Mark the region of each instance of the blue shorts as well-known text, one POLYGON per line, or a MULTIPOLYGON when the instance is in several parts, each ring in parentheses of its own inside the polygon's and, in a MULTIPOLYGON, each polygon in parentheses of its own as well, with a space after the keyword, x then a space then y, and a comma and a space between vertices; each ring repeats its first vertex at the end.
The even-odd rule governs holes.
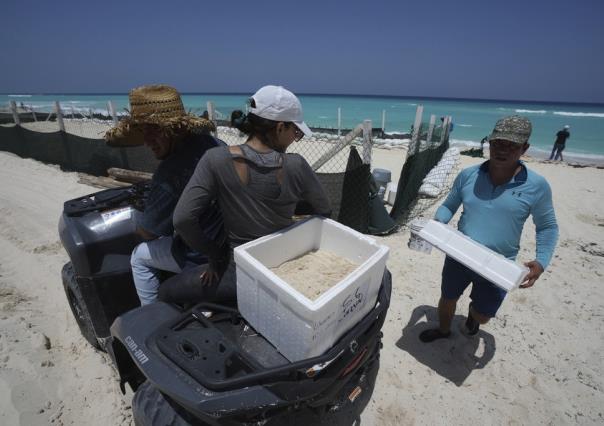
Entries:
POLYGON ((445 299, 454 300, 458 299, 469 285, 473 283, 472 290, 470 296, 474 310, 479 313, 490 318, 494 317, 506 296, 507 292, 450 257, 446 257, 442 273, 441 296, 445 299))

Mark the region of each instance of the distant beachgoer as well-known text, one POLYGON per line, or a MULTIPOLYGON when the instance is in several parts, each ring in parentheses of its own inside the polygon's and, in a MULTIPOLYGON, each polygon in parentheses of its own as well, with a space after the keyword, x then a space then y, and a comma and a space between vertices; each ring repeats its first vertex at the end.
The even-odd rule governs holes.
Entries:
MULTIPOLYGON (((545 179, 527 168, 519 159, 529 147, 528 141, 532 128, 530 120, 519 116, 511 116, 498 120, 489 138, 490 148, 490 160, 478 165, 467 168, 460 172, 454 182, 450 194, 434 215, 436 221, 448 223, 462 204, 463 209, 458 226, 460 232, 513 261, 518 253, 523 226, 529 215, 533 217, 536 229, 536 259, 524 264, 531 269, 520 288, 532 287, 551 260, 558 236, 558 227, 554 211, 550 186, 545 179)), ((471 300, 468 316, 461 332, 472 337, 477 334, 480 326, 494 317, 505 297, 506 292, 455 260, 447 256, 442 272, 441 295, 438 306, 440 327, 423 331, 419 337, 422 342, 430 342, 451 335, 450 329, 458 299, 472 282, 471 300)))
POLYGON ((207 110, 204 110, 201 116, 203 118, 207 120, 209 120, 209 114, 207 110))
POLYGON ((199 251, 208 251, 209 264, 182 273, 165 281, 161 286, 159 296, 161 300, 168 302, 220 301, 236 299, 236 279, 233 249, 237 246, 285 228, 294 223, 293 218, 297 204, 301 201, 306 201, 317 215, 329 216, 331 209, 329 200, 315 173, 305 159, 298 154, 285 152, 291 144, 312 133, 303 120, 302 106, 294 94, 282 87, 276 86, 264 86, 250 98, 250 109, 248 114, 238 113, 232 115, 232 125, 248 136, 247 142, 240 145, 214 149, 201 159, 174 212, 174 224, 176 231, 189 246, 199 251), (199 219, 216 201, 221 208, 231 249, 228 253, 218 252, 212 249, 214 244, 200 228, 199 219))
POLYGON ((489 136, 488 135, 484 137, 483 137, 481 141, 480 142, 480 147, 477 149, 478 153, 477 157, 478 157, 482 158, 484 155, 484 146, 488 141, 489 136))
MULTIPOLYGON (((452 118, 449 122, 449 133, 453 131, 454 129, 454 124, 452 118)), ((443 116, 440 117, 441 123, 441 128, 444 124, 445 117, 443 116)))
POLYGON ((566 141, 570 136, 570 134, 568 130, 570 126, 566 124, 563 129, 557 132, 555 141, 549 160, 559 160, 563 161, 562 151, 565 149, 565 145, 566 141))
MULTIPOLYGON (((106 133, 105 138, 109 146, 127 146, 146 145, 160 162, 152 177, 150 191, 145 201, 144 211, 136 216, 137 232, 145 242, 135 246, 131 256, 131 264, 135 286, 142 306, 156 301, 160 282, 159 271, 168 271, 177 273, 206 261, 205 255, 188 248, 181 239, 174 237, 173 212, 180 196, 200 160, 209 149, 226 144, 208 134, 216 128, 208 120, 186 113, 179 93, 174 88, 164 85, 140 86, 130 91, 129 96, 131 115, 120 120, 118 125, 106 133)), ((214 235, 224 235, 220 213, 217 209, 208 209, 199 224, 205 231, 214 235)), ((226 247, 226 237, 222 243, 226 247)))
POLYGON ((480 142, 480 147, 478 148, 470 148, 466 150, 460 152, 461 155, 471 156, 472 157, 483 158, 484 154, 484 144, 489 141, 488 140, 488 136, 487 134, 480 142))

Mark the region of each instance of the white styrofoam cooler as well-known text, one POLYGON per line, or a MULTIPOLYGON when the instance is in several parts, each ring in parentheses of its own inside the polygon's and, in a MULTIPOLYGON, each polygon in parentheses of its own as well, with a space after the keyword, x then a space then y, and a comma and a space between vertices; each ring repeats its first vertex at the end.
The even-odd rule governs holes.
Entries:
POLYGON ((314 217, 281 231, 252 241, 236 248, 234 254, 236 266, 238 307, 240 312, 253 328, 267 339, 289 360, 293 362, 323 354, 347 331, 367 314, 375 305, 386 264, 389 248, 376 243, 375 239, 366 236, 332 220, 318 217, 314 217), (317 249, 330 251, 359 265, 353 272, 313 301, 303 295, 268 269, 317 249))
POLYGON ((529 269, 514 262, 473 240, 450 226, 434 220, 429 220, 418 233, 418 235, 448 255, 508 292, 518 287, 523 281, 529 269))

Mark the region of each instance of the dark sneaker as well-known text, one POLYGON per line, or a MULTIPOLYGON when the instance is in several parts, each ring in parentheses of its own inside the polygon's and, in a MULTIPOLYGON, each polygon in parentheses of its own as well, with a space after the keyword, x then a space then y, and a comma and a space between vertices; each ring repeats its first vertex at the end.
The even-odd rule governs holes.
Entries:
POLYGON ((473 336, 477 334, 479 330, 479 326, 480 326, 479 322, 474 319, 469 313, 468 317, 464 325, 464 330, 465 334, 469 336, 473 336))
POLYGON ((462 333, 468 336, 474 336, 478 333, 480 324, 479 323, 479 322, 472 317, 470 311, 471 311, 472 303, 470 303, 468 310, 468 316, 465 323, 461 328, 462 333))

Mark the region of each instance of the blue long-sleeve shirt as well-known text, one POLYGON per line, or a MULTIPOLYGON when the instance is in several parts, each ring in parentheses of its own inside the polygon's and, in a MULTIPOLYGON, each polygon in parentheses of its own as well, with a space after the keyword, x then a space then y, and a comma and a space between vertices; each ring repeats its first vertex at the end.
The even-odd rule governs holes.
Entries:
POLYGON ((461 171, 454 181, 451 192, 435 214, 435 220, 445 223, 449 222, 462 203, 463 209, 458 226, 459 231, 476 241, 514 261, 518 251, 523 226, 529 215, 532 215, 536 230, 536 259, 544 269, 549 265, 558 237, 558 227, 553 206, 550 186, 543 177, 529 170, 521 163, 521 170, 507 183, 497 186, 492 183, 488 173, 488 161, 480 165, 472 166, 461 171))

